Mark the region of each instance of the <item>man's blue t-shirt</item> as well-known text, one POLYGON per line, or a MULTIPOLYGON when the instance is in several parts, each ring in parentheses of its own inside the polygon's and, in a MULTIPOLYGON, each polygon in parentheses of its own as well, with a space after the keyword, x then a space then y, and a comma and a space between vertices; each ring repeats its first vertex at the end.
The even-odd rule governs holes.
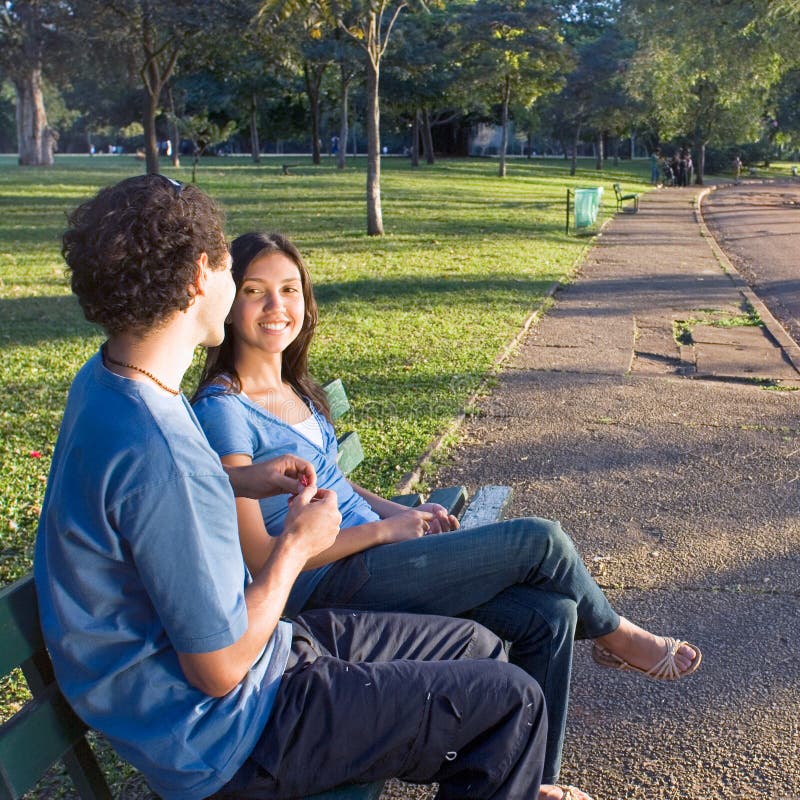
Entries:
MULTIPOLYGON (((318 485, 336 492, 342 520, 341 527, 346 528, 378 520, 378 516, 364 499, 356 493, 337 465, 338 446, 333 426, 309 403, 310 408, 322 431, 323 446, 319 447, 291 425, 284 422, 241 393, 233 393, 218 385, 204 387, 194 402, 194 410, 210 444, 220 457, 233 454, 244 454, 251 457, 254 462, 261 462, 288 453, 296 455, 312 463, 317 474, 318 485)), ((291 615, 298 614, 330 566, 326 566, 303 572, 298 576, 286 607, 286 614, 291 615)), ((282 533, 288 509, 288 494, 260 500, 260 508, 268 534, 275 536, 282 533)))
POLYGON ((292 629, 282 622, 242 682, 224 698, 213 698, 187 684, 176 652, 207 653, 235 643, 248 628, 244 591, 248 577, 239 547, 234 500, 229 481, 183 395, 169 398, 146 383, 119 377, 105 368, 99 353, 82 368, 71 388, 53 460, 36 542, 35 573, 42 626, 60 687, 77 713, 87 724, 105 734, 119 754, 143 772, 154 791, 165 798, 202 798, 222 788, 249 756, 266 725, 289 652, 292 629))

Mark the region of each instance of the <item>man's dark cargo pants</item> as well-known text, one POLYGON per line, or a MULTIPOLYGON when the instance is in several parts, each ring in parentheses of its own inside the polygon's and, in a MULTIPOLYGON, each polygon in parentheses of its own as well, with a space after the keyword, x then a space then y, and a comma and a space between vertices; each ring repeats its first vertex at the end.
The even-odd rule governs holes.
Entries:
POLYGON ((396 777, 409 782, 438 783, 441 800, 492 798, 498 800, 535 800, 541 779, 547 727, 544 704, 538 684, 522 670, 506 662, 500 640, 482 626, 469 620, 422 615, 317 610, 304 613, 294 621, 292 652, 268 724, 249 760, 216 797, 287 799, 301 797, 341 785, 396 777))

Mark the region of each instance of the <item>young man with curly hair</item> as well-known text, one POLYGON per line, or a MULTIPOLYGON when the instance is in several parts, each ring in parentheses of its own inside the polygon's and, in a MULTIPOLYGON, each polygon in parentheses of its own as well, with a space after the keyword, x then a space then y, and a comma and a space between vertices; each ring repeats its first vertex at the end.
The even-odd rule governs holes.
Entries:
POLYGON ((397 776, 411 781, 440 783, 440 798, 536 798, 547 730, 540 688, 525 672, 505 662, 500 641, 473 621, 406 615, 312 611, 289 623, 279 619, 293 582, 308 561, 333 544, 341 522, 334 493, 317 488, 312 465, 291 456, 228 476, 205 439, 179 386, 197 345, 218 345, 234 291, 220 213, 202 191, 155 174, 128 179, 103 191, 74 211, 62 243, 73 286, 88 319, 104 327, 109 338, 73 381, 54 456, 36 544, 35 572, 43 630, 62 690, 79 715, 143 773, 154 790, 163 798, 243 797, 294 798, 350 782, 397 776), (240 551, 231 481, 248 497, 292 492, 285 529, 263 569, 249 577, 240 551))

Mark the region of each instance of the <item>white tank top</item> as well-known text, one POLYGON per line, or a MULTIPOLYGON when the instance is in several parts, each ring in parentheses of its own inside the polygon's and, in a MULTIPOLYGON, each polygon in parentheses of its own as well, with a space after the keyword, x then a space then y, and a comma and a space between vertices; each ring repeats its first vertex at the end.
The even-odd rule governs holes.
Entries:
POLYGON ((321 427, 313 413, 308 418, 291 426, 303 435, 318 447, 323 450, 323 437, 321 427))

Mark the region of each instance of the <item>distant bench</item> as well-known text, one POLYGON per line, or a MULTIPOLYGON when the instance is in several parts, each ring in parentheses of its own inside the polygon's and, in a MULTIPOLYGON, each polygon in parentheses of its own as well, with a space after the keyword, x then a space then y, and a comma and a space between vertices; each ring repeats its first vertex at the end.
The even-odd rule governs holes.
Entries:
MULTIPOLYGON (((32 696, 12 717, 0 726, 0 800, 16 800, 32 788, 52 765, 61 759, 82 800, 112 800, 111 791, 86 737, 88 728, 72 709, 58 687, 39 623, 38 604, 33 575, 29 574, 0 591, 0 673, 4 677, 20 666, 32 696)), ((473 527, 500 519, 511 496, 511 487, 487 487, 480 489, 462 515, 461 527, 473 527)), ((384 785, 383 781, 345 786, 315 795, 305 800, 378 800, 384 785)), ((339 439, 339 464, 345 474, 351 471, 365 458, 357 432, 349 432, 339 439)), ((460 486, 436 490, 430 494, 429 501, 439 503, 457 516, 467 505, 466 489, 460 486)), ((341 380, 325 385, 334 419, 340 418, 350 407, 341 380)), ((411 508, 423 502, 419 493, 394 496, 394 501, 411 508)))
POLYGON ((639 193, 623 193, 620 183, 614 183, 613 186, 615 194, 617 211, 629 211, 633 213, 638 212, 639 204, 639 193), (624 202, 633 201, 633 205, 625 207, 624 202))

